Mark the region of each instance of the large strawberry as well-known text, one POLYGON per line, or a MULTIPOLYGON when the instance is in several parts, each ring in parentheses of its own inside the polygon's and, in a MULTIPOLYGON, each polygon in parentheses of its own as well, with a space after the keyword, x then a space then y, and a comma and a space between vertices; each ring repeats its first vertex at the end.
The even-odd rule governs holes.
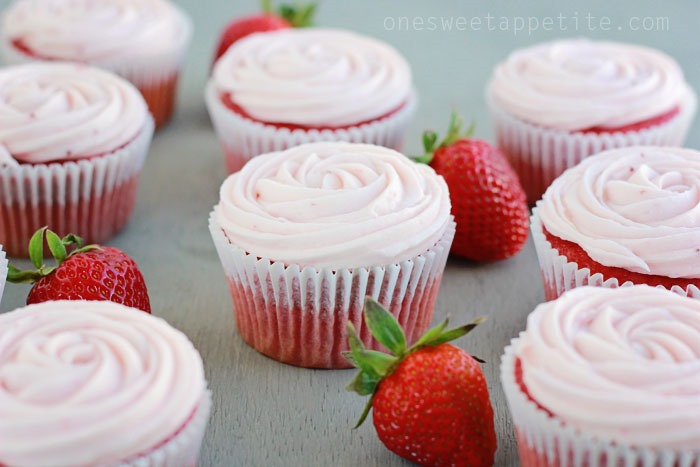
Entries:
POLYGON ((21 271, 12 265, 8 266, 8 282, 17 283, 34 283, 28 295, 27 304, 36 303, 53 300, 108 300, 145 311, 150 313, 150 303, 144 279, 134 260, 117 248, 92 245, 83 246, 81 237, 71 234, 62 238, 45 227, 35 232, 29 243, 29 258, 37 270, 21 271), (45 266, 44 261, 44 240, 47 244, 58 266, 45 266))
POLYGON ((525 194, 516 174, 500 150, 485 141, 471 138, 472 127, 462 132, 462 118, 453 112, 446 138, 438 144, 438 135, 432 131, 426 131, 423 136, 425 154, 415 160, 427 163, 443 176, 449 188, 453 214, 457 225, 455 237, 451 249, 451 253, 476 261, 491 261, 505 259, 514 255, 521 250, 528 237, 529 215, 525 194))
POLYGON ((408 349, 404 334, 395 318, 375 301, 367 297, 364 310, 365 321, 373 336, 393 353, 392 355, 366 349, 358 337, 352 324, 348 322, 348 337, 351 350, 345 357, 360 370, 347 389, 371 397, 357 425, 361 425, 371 409, 373 413, 373 422, 379 438, 387 448, 402 457, 417 463, 430 466, 449 466, 489 467, 493 465, 496 446, 493 412, 485 379, 477 360, 461 349, 447 343, 471 331, 482 319, 446 332, 447 320, 429 331, 408 349))
POLYGON ((312 23, 312 18, 316 7, 314 3, 298 6, 293 6, 284 4, 279 7, 277 11, 273 11, 271 0, 262 0, 262 13, 256 14, 233 20, 226 25, 220 36, 213 62, 215 63, 235 41, 254 33, 271 31, 293 27, 309 27, 312 23))

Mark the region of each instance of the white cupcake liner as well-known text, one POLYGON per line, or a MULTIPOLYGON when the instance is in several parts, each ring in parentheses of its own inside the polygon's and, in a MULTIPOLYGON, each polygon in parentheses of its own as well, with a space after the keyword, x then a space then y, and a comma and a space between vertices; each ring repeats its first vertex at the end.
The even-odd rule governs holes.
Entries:
MULTIPOLYGON (((610 288, 616 288, 622 286, 635 285, 630 281, 621 282, 617 277, 606 277, 601 273, 592 273, 589 268, 581 268, 576 262, 570 261, 551 245, 545 236, 539 214, 540 201, 533 209, 530 224, 533 238, 542 274, 545 291, 545 299, 550 300, 555 299, 566 291, 580 286, 596 286, 610 288)), ((700 299, 700 289, 691 284, 686 288, 676 285, 669 290, 682 296, 700 299)), ((666 288, 658 284, 658 288, 666 288)))
POLYGON ((0 244, 0 303, 2 298, 6 281, 8 270, 8 262, 5 253, 2 248, 2 244, 0 244))
POLYGON ((153 120, 149 117, 143 129, 132 142, 110 154, 66 163, 34 164, 22 164, 15 166, 0 166, 0 241, 10 256, 26 256, 28 241, 36 230, 46 225, 61 235, 72 233, 79 235, 89 242, 101 242, 109 238, 124 226, 130 216, 135 201, 139 175, 147 155, 154 129, 153 120))
POLYGON ((181 430, 163 444, 148 452, 116 464, 113 467, 171 467, 196 466, 201 446, 208 422, 212 401, 211 392, 207 390, 203 396, 193 415, 181 430))
POLYGON ((519 340, 515 338, 505 350, 501 362, 501 381, 516 431, 522 467, 697 467, 700 463, 700 451, 677 449, 657 449, 620 444, 608 439, 601 439, 590 433, 584 433, 558 418, 551 416, 528 397, 521 389, 517 382, 515 372, 517 355, 515 349, 519 340))
POLYGON ((368 348, 380 350, 380 345, 373 339, 361 315, 366 294, 376 299, 394 314, 404 329, 409 343, 417 340, 430 324, 435 301, 455 230, 453 219, 435 246, 412 258, 395 264, 347 269, 300 267, 257 257, 230 243, 216 220, 213 210, 209 219, 209 228, 230 288, 238 330, 243 339, 256 350, 279 361, 305 367, 342 368, 350 366, 340 353, 347 349, 346 322, 351 321, 357 330, 360 338, 368 348))
MULTIPOLYGON (((179 43, 174 45, 170 50, 157 54, 141 57, 120 58, 111 60, 103 60, 86 62, 87 64, 110 71, 128 80, 141 91, 155 119, 158 128, 169 119, 173 110, 178 77, 182 68, 192 33, 192 22, 186 14, 182 13, 184 31, 179 43)), ((10 41, 5 38, 0 41, 0 54, 5 65, 19 65, 46 60, 29 55, 14 47, 10 41)))
POLYGON ((240 115, 226 107, 221 100, 213 83, 209 81, 205 93, 205 98, 208 111, 226 158, 226 166, 229 173, 237 171, 252 157, 265 153, 282 150, 305 143, 327 141, 342 141, 380 145, 398 150, 402 149, 406 134, 417 106, 417 96, 413 92, 407 102, 396 112, 383 118, 357 126, 341 129, 296 129, 292 130, 251 120, 240 115))
POLYGON ((673 146, 682 146, 696 112, 697 102, 696 96, 693 92, 688 101, 683 103, 678 114, 662 124, 636 131, 600 133, 571 132, 549 129, 526 122, 509 114, 490 99, 489 103, 497 144, 506 156, 518 175, 531 205, 540 198, 551 182, 568 168, 577 164, 586 157, 608 149, 640 145, 673 146))

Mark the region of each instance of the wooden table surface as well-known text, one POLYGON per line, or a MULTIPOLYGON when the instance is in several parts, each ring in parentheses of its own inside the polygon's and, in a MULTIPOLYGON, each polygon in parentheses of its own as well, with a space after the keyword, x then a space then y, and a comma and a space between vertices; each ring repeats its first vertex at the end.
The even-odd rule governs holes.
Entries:
MULTIPOLYGON (((267 359, 246 345, 236 332, 226 282, 207 228, 207 217, 218 196, 218 188, 226 175, 219 147, 204 107, 203 92, 214 42, 226 19, 257 9, 256 1, 183 0, 179 2, 193 17, 195 32, 184 72, 177 114, 171 124, 156 134, 142 176, 136 208, 129 225, 109 243, 123 249, 137 259, 147 282, 154 312, 187 334, 202 354, 215 400, 200 459, 200 466, 392 466, 409 464, 386 450, 377 439, 371 422, 354 431, 352 427, 366 401, 344 390, 355 370, 312 370, 296 368, 267 359)), ((406 147, 408 153, 418 153, 422 128, 445 130, 451 106, 477 122, 477 136, 492 138, 482 91, 494 65, 515 48, 554 38, 585 36, 653 45, 675 56, 684 69, 689 83, 700 90, 700 47, 694 22, 700 15, 700 2, 678 2, 583 0, 556 5, 545 1, 488 1, 358 0, 351 2, 327 0, 320 5, 318 24, 347 28, 383 39, 397 47, 411 63, 421 103, 406 147), (657 30, 640 30, 645 22, 657 30)), ((524 328, 527 314, 543 299, 542 284, 533 245, 529 240, 523 251, 513 259, 491 264, 476 264, 454 258, 449 260, 435 311, 435 322, 448 314, 456 324, 484 314, 488 321, 456 344, 488 361, 483 367, 494 405, 499 445, 495 466, 518 466, 517 451, 511 421, 497 375, 503 347, 524 328)), ((0 310, 7 311, 23 305, 29 287, 7 286, 0 310)), ((699 147, 698 123, 692 127, 687 146, 699 147)))

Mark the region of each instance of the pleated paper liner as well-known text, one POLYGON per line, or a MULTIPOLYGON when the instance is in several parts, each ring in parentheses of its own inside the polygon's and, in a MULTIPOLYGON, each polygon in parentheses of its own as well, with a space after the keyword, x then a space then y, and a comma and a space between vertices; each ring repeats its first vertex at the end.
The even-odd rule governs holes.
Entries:
POLYGON ((586 132, 570 132, 545 128, 529 123, 509 114, 492 101, 489 105, 498 147, 502 150, 515 170, 527 195, 528 202, 531 206, 539 199, 551 182, 568 168, 577 164, 586 157, 608 149, 640 145, 673 146, 682 146, 696 112, 697 103, 694 93, 692 98, 682 104, 680 112, 666 122, 636 131, 600 133, 586 132))
POLYGON ((28 241, 37 229, 47 226, 62 236, 71 233, 79 234, 87 243, 102 243, 121 230, 130 217, 135 203, 140 173, 147 155, 154 129, 153 121, 149 118, 144 128, 132 142, 110 154, 72 162, 43 164, 27 164, 0 167, 0 241, 9 256, 26 257, 28 241))
POLYGON ((501 381, 514 424, 522 467, 696 467, 700 465, 700 451, 677 449, 656 449, 649 447, 625 445, 610 439, 602 439, 590 433, 584 433, 542 409, 520 388, 521 378, 516 372, 517 357, 515 350, 519 339, 515 338, 505 350, 501 363, 501 381))
POLYGON ((417 99, 414 93, 401 109, 383 118, 357 126, 339 129, 291 129, 258 122, 242 116, 226 107, 220 98, 213 84, 208 83, 205 98, 208 111, 225 156, 225 163, 228 173, 237 172, 252 157, 265 153, 282 150, 305 143, 327 141, 342 141, 380 145, 398 150, 402 149, 406 134, 416 109, 417 99))
POLYGON ((197 463, 201 446, 208 422, 212 401, 211 392, 206 390, 193 414, 181 429, 166 441, 152 450, 141 455, 133 457, 117 464, 113 467, 195 467, 197 463))
POLYGON ((325 368, 345 368, 350 366, 341 353, 348 349, 346 331, 347 321, 352 322, 365 346, 377 350, 381 347, 372 337, 364 323, 362 312, 365 296, 369 295, 378 300, 396 317, 406 332, 408 343, 417 340, 427 329, 432 319, 434 306, 454 233, 455 225, 452 221, 436 245, 413 258, 394 264, 346 269, 300 267, 257 257, 230 243, 211 212, 209 228, 226 276, 233 301, 235 319, 240 336, 256 350, 276 360, 298 366, 325 368))
MULTIPOLYGON (((588 285, 614 288, 625 285, 634 284, 631 281, 616 277, 605 277, 602 273, 593 271, 588 268, 583 268, 559 253, 546 238, 539 215, 539 204, 533 209, 530 221, 531 230, 543 278, 546 300, 551 300, 557 298, 566 291, 574 288, 588 285)), ((685 288, 679 285, 672 286, 670 290, 680 295, 695 298, 700 298, 700 289, 691 283, 685 288)))

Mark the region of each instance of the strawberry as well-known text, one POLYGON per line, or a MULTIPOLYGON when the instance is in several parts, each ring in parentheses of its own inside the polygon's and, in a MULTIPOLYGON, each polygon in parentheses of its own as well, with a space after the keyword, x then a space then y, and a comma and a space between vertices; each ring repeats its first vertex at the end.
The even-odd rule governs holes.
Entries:
POLYGON ((28 295, 27 304, 36 303, 53 300, 108 300, 145 311, 150 313, 150 303, 144 279, 134 260, 117 248, 93 245, 83 246, 81 237, 71 234, 61 239, 56 233, 43 227, 32 236, 29 243, 29 258, 37 270, 21 271, 12 265, 8 266, 7 282, 20 283, 34 283, 28 295), (47 267, 43 262, 44 236, 51 252, 57 262, 57 266, 47 267), (74 248, 69 254, 67 248, 74 248))
POLYGON ((313 16, 316 6, 315 4, 310 4, 299 6, 281 5, 277 12, 273 12, 270 0, 262 0, 262 7, 263 13, 256 14, 233 20, 226 25, 220 36, 213 62, 214 63, 220 58, 233 43, 244 37, 257 32, 265 32, 294 27, 307 27, 311 25, 313 16))
POLYGON ((479 467, 493 466, 496 444, 493 412, 485 379, 477 360, 461 349, 448 342, 466 334, 484 320, 480 318, 469 324, 446 332, 447 320, 430 330, 414 344, 407 348, 404 334, 396 319, 377 302, 367 296, 365 302, 364 315, 367 326, 376 340, 392 351, 392 355, 366 349, 358 337, 352 323, 347 323, 348 338, 351 351, 345 354, 347 359, 360 370, 348 386, 349 390, 371 397, 356 426, 360 426, 372 409, 374 425, 379 438, 387 448, 402 457, 422 465, 437 466, 445 465, 479 467))
POLYGON ((529 226, 529 214, 525 194, 516 174, 501 151, 485 141, 471 138, 473 125, 465 132, 461 132, 462 118, 453 111, 447 135, 443 141, 437 144, 438 135, 432 131, 425 131, 422 138, 426 153, 415 161, 427 163, 444 178, 449 188, 453 214, 457 225, 451 253, 476 261, 494 261, 508 258, 518 253, 523 247, 527 239, 529 226))

